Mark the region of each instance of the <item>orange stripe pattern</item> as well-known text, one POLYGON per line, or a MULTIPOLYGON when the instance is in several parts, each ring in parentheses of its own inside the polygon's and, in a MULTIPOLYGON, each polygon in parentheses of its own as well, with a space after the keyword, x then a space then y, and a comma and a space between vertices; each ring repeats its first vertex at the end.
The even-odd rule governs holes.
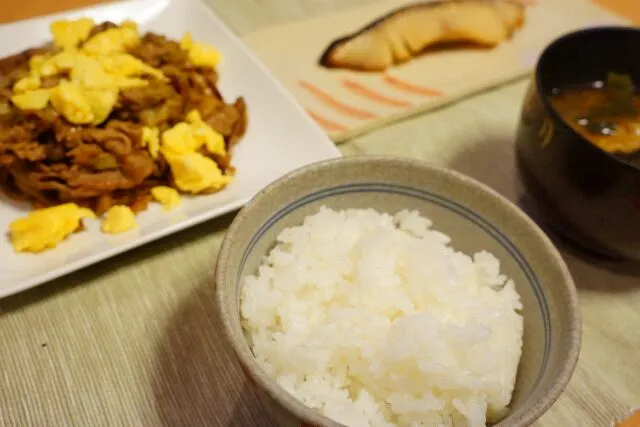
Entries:
POLYGON ((401 91, 409 93, 421 95, 429 97, 439 97, 443 95, 443 93, 437 90, 431 88, 413 84, 399 79, 395 77, 389 75, 385 75, 382 80, 389 85, 389 86, 401 91))
POLYGON ((374 119, 378 117, 371 112, 350 106, 337 100, 330 95, 314 85, 305 81, 299 81, 298 83, 300 86, 326 105, 347 116, 359 119, 374 119))
POLYGON ((330 120, 308 109, 307 108, 307 113, 322 127, 326 130, 333 132, 343 132, 347 130, 345 126, 330 120))
POLYGON ((594 3, 603 8, 617 15, 627 19, 636 25, 640 25, 640 6, 636 0, 594 0, 594 3))
POLYGON ((350 79, 345 79, 341 81, 343 86, 354 94, 362 96, 372 101, 385 105, 397 108, 407 108, 413 105, 409 102, 388 97, 376 91, 350 79))
POLYGON ((639 427, 640 425, 640 410, 633 412, 629 417, 623 420, 616 423, 614 427, 639 427))

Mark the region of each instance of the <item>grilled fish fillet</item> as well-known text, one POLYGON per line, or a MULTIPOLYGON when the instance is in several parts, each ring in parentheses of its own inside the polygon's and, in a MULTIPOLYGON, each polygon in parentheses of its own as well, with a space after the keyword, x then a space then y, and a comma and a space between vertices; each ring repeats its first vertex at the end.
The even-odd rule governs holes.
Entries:
POLYGON ((441 43, 465 42, 487 47, 493 47, 508 39, 524 22, 524 6, 515 0, 441 0, 407 6, 391 12, 353 33, 332 42, 321 56, 319 63, 327 68, 342 68, 365 71, 381 71, 396 64, 408 61, 418 55, 428 47, 441 43))

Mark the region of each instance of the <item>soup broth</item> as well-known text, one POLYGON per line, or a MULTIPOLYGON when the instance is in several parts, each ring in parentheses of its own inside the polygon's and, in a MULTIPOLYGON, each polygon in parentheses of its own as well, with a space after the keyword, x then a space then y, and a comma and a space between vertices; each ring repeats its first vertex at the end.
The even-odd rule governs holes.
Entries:
POLYGON ((598 81, 584 85, 555 89, 550 98, 552 106, 567 124, 585 138, 603 150, 627 158, 631 155, 640 153, 640 95, 630 76, 610 73, 605 81, 598 81))

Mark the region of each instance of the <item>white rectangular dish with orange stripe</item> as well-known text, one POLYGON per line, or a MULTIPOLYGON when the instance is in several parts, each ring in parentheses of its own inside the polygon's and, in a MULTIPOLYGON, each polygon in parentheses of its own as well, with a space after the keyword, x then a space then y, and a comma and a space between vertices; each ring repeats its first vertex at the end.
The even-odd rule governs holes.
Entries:
POLYGON ((386 0, 303 21, 299 21, 265 29, 246 35, 243 39, 294 95, 311 116, 321 125, 334 141, 339 142, 389 123, 442 105, 479 91, 526 75, 531 71, 540 52, 555 38, 567 32, 580 28, 602 25, 628 25, 628 20, 602 7, 606 0, 520 0, 524 7, 524 22, 511 38, 491 49, 442 49, 421 55, 412 60, 382 71, 368 72, 326 68, 319 65, 319 57, 334 40, 355 31, 401 7, 417 3, 399 0, 386 0))

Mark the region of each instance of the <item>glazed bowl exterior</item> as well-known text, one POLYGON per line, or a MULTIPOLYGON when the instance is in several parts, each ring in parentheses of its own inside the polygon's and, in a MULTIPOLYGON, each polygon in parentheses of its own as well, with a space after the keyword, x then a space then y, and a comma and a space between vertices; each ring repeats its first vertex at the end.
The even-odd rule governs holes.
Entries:
POLYGON ((519 170, 528 191, 542 212, 546 221, 557 231, 584 247, 606 256, 640 261, 640 228, 634 225, 640 216, 640 168, 622 161, 591 143, 568 126, 552 107, 549 98, 554 88, 605 80, 608 72, 614 72, 631 75, 636 84, 640 84, 640 30, 621 27, 605 27, 578 31, 564 36, 549 45, 539 59, 525 99, 516 139, 516 151, 519 170))

